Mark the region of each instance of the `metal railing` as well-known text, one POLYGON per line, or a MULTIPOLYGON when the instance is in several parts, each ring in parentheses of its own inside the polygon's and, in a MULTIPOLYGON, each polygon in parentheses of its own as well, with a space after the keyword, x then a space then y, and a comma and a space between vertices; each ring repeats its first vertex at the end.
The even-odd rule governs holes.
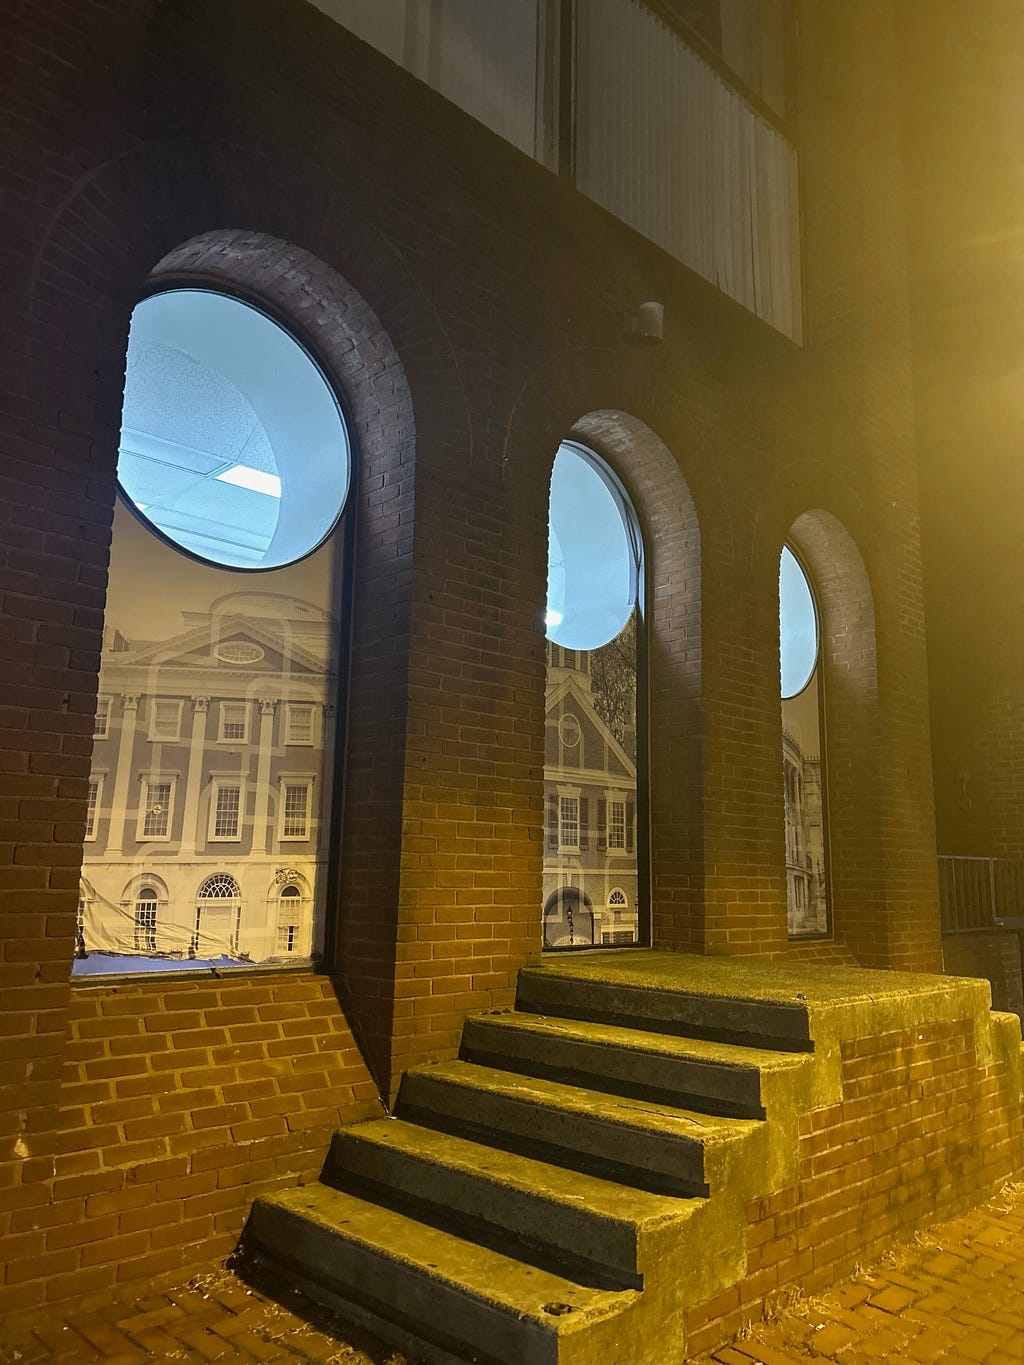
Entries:
POLYGON ((1000 920, 1024 918, 1024 864, 1014 860, 988 857, 940 856, 938 862, 942 931, 948 933, 996 928, 1000 920))

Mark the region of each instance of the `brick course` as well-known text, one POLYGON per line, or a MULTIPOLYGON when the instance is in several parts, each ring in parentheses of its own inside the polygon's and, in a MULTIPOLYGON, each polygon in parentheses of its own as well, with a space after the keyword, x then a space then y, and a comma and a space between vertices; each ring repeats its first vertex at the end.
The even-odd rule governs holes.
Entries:
POLYGON ((1024 1159, 1022 1117, 1007 1058, 979 1066, 973 1022, 942 1021, 842 1044, 842 1098, 837 1104, 810 1112, 800 1122, 797 1183, 747 1207, 747 1272, 739 1283, 687 1316, 687 1339, 690 1355, 714 1350, 751 1322, 761 1319, 789 1288, 808 1294, 817 1293, 933 1220, 937 1208, 960 1214, 1019 1174, 1024 1159))
POLYGON ((174 1269, 196 1267, 233 1250, 256 1188, 281 1188, 318 1175, 331 1135, 338 1124, 380 1115, 378 1094, 330 978, 297 972, 75 985, 63 1062, 60 1111, 52 1142, 52 1188, 46 1202, 22 1183, 4 1188, 0 1217, 6 1221, 7 1278, 0 1290, 2 1311, 75 1298, 107 1283, 141 1280, 174 1269))

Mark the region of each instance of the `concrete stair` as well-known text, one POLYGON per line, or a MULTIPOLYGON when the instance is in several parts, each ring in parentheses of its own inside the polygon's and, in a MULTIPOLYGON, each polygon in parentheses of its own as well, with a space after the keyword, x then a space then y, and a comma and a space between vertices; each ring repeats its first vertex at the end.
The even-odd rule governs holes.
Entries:
POLYGON ((794 1178, 797 1115, 811 1105, 813 1064, 806 1009, 790 1003, 556 977, 543 966, 521 972, 515 1009, 467 1018, 459 1058, 405 1073, 392 1117, 345 1128, 336 1134, 319 1183, 255 1201, 243 1243, 292 1283, 417 1358, 441 1365, 657 1365, 684 1357, 683 1314, 741 1276, 745 1265, 743 1206, 794 1178))

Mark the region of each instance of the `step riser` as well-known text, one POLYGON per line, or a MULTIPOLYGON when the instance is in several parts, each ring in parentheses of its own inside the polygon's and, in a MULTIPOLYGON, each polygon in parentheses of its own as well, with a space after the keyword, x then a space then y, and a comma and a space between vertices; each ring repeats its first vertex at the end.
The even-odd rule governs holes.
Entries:
POLYGON ((403 1078, 395 1111, 398 1117, 520 1152, 645 1189, 688 1197, 707 1196, 703 1147, 699 1140, 661 1134, 535 1103, 431 1078, 428 1072, 410 1072, 403 1078))
POLYGON ((571 1209, 460 1170, 421 1159, 400 1149, 361 1140, 356 1130, 336 1134, 322 1181, 388 1206, 463 1237, 470 1237, 499 1251, 584 1283, 611 1289, 643 1289, 636 1264, 636 1226, 590 1215, 586 1209, 571 1209))
POLYGON ((807 1009, 784 1004, 730 999, 650 988, 640 989, 606 983, 561 978, 550 972, 536 972, 520 971, 515 1009, 526 1012, 668 1033, 677 1036, 700 1038, 783 1051, 812 1051, 807 1009))
POLYGON ((352 1241, 259 1199, 254 1205, 244 1235, 244 1245, 301 1277, 302 1281, 365 1311, 383 1324, 391 1324, 413 1338, 432 1344, 456 1359, 474 1360, 481 1365, 558 1365, 557 1329, 543 1334, 533 1322, 524 1322, 512 1314, 494 1311, 461 1293, 450 1283, 415 1272, 384 1257, 374 1249, 352 1241))
POLYGON ((756 1070, 661 1056, 598 1043, 557 1039, 481 1019, 468 1019, 464 1028, 461 1057, 468 1061, 642 1099, 718 1115, 743 1118, 764 1118, 764 1110, 760 1101, 760 1073, 756 1070))

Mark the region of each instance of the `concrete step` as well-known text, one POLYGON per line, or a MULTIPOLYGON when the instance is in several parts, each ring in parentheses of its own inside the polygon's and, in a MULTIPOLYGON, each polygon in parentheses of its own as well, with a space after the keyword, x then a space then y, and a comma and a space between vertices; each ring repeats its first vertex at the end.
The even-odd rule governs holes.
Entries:
POLYGON ((805 1056, 702 1039, 683 1038, 653 1031, 512 1011, 472 1015, 465 1022, 460 1057, 476 1063, 709 1113, 750 1118, 764 1118, 762 1077, 806 1066, 805 1056))
POLYGON ((520 1257, 524 1261, 599 1287, 641 1289, 646 1256, 666 1236, 677 1235, 693 1211, 693 1201, 657 1195, 394 1118, 374 1121, 338 1131, 321 1180, 412 1215, 435 1226, 520 1257))
POLYGON ((521 1012, 575 1019, 780 1051, 801 1052, 812 1051, 807 1005, 791 1001, 733 997, 703 990, 690 991, 678 984, 668 988, 659 985, 575 975, 546 963, 539 967, 520 970, 515 1007, 521 1012))
POLYGON ((595 1365, 616 1359, 617 1316, 638 1303, 637 1291, 609 1291, 586 1287, 326 1185, 318 1184, 256 1199, 245 1231, 245 1248, 266 1258, 320 1301, 381 1334, 385 1340, 437 1362, 474 1361, 481 1365, 595 1365))
POLYGON ((412 1069, 403 1077, 396 1107, 398 1117, 617 1182, 660 1193, 686 1197, 707 1197, 711 1171, 718 1172, 730 1149, 755 1134, 761 1126, 757 1121, 709 1115, 459 1061, 412 1069))

